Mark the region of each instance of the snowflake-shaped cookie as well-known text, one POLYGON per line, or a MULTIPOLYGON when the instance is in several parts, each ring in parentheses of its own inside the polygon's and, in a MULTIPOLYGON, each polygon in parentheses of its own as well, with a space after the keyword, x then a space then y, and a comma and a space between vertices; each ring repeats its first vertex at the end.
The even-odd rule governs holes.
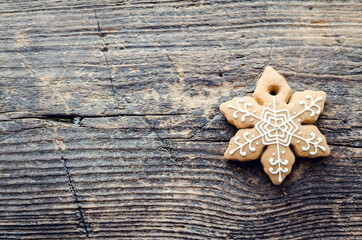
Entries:
POLYGON ((225 153, 225 158, 232 160, 247 161, 261 158, 264 169, 274 184, 279 185, 291 171, 293 165, 295 160, 295 156, 312 158, 322 156, 328 156, 330 151, 325 138, 315 125, 305 125, 315 123, 323 109, 326 98, 325 92, 321 91, 312 91, 296 92, 291 96, 292 91, 284 78, 271 67, 267 67, 257 83, 253 98, 249 97, 237 98, 224 103, 220 106, 220 110, 230 123, 240 129, 231 140, 228 148, 225 153), (289 148, 290 144, 295 153, 289 148))

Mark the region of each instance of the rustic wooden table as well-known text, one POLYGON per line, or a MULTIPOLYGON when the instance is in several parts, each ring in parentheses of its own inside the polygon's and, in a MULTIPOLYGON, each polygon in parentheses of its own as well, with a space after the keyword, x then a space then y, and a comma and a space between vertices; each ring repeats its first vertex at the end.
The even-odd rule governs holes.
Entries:
POLYGON ((280 2, 240 1, 61 1, 45 0, 38 1, 0 1, 1 32, 0 49, 0 110, 0 239, 290 239, 362 239, 361 90, 362 1, 286 1, 280 2), (236 129, 226 121, 218 109, 219 104, 236 96, 252 95, 257 80, 267 64, 285 76, 293 90, 324 90, 328 96, 325 109, 317 124, 331 147, 331 157, 312 159, 297 159, 292 172, 281 186, 274 186, 263 171, 260 161, 241 163, 224 161, 223 153, 236 129))

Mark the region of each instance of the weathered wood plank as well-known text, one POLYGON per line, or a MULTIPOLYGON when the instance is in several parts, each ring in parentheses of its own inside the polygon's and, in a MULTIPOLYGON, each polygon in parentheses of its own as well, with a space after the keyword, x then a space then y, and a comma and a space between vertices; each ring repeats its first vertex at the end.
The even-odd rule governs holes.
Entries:
POLYGON ((359 1, 317 2, 292 1, 278 2, 200 1, 145 1, 117 2, 80 1, 69 3, 59 1, 9 2, 0 2, 0 89, 2 97, 0 103, 0 238, 9 239, 221 239, 357 239, 362 237, 361 156, 361 69, 362 5, 359 1), (229 125, 218 110, 219 104, 236 96, 252 95, 257 80, 265 65, 271 65, 286 77, 294 92, 309 89, 327 91, 327 105, 317 124, 331 146, 331 157, 312 159, 297 159, 292 173, 280 187, 272 185, 258 161, 243 163, 223 161, 223 152, 236 130, 229 125))

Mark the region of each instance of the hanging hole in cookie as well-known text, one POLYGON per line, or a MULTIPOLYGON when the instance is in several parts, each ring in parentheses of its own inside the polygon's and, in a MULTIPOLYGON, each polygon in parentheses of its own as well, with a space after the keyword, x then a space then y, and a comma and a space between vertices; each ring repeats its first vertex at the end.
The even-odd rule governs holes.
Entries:
POLYGON ((273 96, 277 95, 279 92, 279 86, 275 85, 271 85, 268 89, 269 94, 273 96))

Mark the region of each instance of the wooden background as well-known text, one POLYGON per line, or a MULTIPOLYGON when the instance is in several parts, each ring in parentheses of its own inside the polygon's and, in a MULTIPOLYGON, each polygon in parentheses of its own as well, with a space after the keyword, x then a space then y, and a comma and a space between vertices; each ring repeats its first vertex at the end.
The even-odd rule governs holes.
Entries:
POLYGON ((248 1, 88 1, 2 1, 0 5, 0 110, 0 239, 284 239, 362 239, 361 93, 362 1, 284 1, 280 2, 248 1), (223 153, 236 129, 227 122, 218 109, 219 104, 236 96, 251 96, 258 78, 267 64, 272 66, 287 79, 293 91, 324 90, 328 96, 326 107, 317 124, 322 133, 326 136, 332 152, 329 158, 297 159, 292 172, 281 186, 274 186, 264 172, 259 161, 244 163, 223 161, 223 153))

